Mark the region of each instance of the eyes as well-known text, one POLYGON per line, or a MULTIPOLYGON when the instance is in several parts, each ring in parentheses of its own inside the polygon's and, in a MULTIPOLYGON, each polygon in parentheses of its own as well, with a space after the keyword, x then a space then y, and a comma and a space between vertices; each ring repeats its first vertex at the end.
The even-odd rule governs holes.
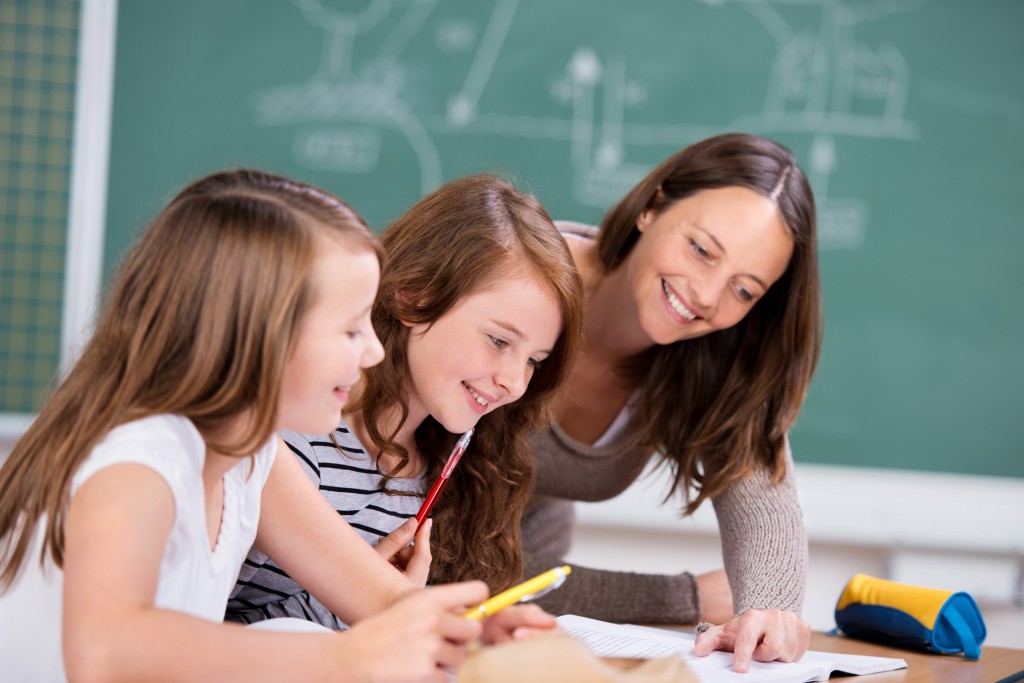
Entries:
POLYGON ((372 323, 370 317, 369 310, 355 319, 350 319, 342 325, 342 332, 347 339, 353 341, 357 341, 365 337, 368 332, 372 329, 372 323))
POLYGON ((700 259, 706 261, 711 265, 715 265, 717 263, 717 259, 713 258, 709 250, 699 241, 691 237, 688 240, 691 252, 700 259))
MULTIPOLYGON (((687 237, 690 253, 703 263, 711 267, 718 266, 719 260, 705 244, 697 239, 692 237, 687 237)), ((732 283, 732 290, 737 299, 746 304, 752 303, 757 298, 757 294, 739 282, 732 283)))
MULTIPOLYGON (((493 335, 487 334, 488 337, 492 346, 499 351, 503 351, 510 348, 510 342, 503 338, 493 335)), ((527 366, 535 370, 541 366, 543 361, 533 357, 527 359, 527 366)))

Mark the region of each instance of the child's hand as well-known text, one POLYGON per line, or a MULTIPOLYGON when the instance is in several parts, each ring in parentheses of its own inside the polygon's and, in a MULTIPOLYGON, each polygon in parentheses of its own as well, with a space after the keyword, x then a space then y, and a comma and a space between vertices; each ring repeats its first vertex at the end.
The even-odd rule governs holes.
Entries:
POLYGON ((432 558, 430 548, 430 532, 432 528, 432 519, 426 519, 417 532, 415 518, 410 518, 378 543, 376 547, 377 552, 400 570, 416 586, 423 587, 426 583, 432 558))
POLYGON ((480 622, 460 616, 467 606, 478 603, 487 598, 487 587, 483 582, 473 581, 414 591, 401 599, 388 609, 358 623, 348 632, 339 636, 338 644, 345 643, 346 656, 338 665, 338 670, 352 673, 352 680, 412 682, 436 681, 440 683, 449 680, 441 668, 455 670, 465 658, 467 644, 481 638, 480 622))
POLYGON ((495 644, 512 640, 521 640, 543 635, 548 635, 562 633, 553 615, 549 614, 537 605, 531 604, 523 604, 509 607, 484 620, 483 642, 487 644, 495 644))

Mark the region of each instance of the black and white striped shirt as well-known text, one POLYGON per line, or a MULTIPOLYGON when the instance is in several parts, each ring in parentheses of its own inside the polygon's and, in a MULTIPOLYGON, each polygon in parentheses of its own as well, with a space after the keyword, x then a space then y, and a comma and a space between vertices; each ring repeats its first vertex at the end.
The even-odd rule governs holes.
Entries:
MULTIPOLYGON (((416 514, 422 502, 425 488, 422 478, 395 478, 388 482, 388 490, 413 493, 417 495, 397 495, 385 493, 382 487, 383 475, 343 420, 331 436, 315 436, 282 430, 280 434, 322 495, 367 542, 375 547, 379 540, 416 514)), ((264 554, 252 548, 241 569, 237 584, 227 605, 226 620, 247 623, 278 617, 293 617, 309 620, 334 629, 348 628, 345 624, 307 592, 264 554)))

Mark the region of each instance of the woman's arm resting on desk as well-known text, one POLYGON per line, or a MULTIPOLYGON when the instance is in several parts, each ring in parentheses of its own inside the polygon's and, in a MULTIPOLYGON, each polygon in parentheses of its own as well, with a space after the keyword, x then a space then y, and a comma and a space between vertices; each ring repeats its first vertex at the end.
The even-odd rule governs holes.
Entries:
POLYGON ((736 613, 742 613, 750 609, 777 609, 800 614, 806 586, 808 557, 807 542, 793 474, 793 464, 787 448, 787 475, 777 486, 773 484, 767 471, 760 469, 745 480, 735 484, 714 499, 713 503, 719 526, 724 562, 732 590, 736 613))
POLYGON ((697 591, 700 603, 700 614, 699 621, 721 624, 730 620, 735 613, 732 594, 727 575, 723 570, 719 569, 696 576, 697 591))
MULTIPOLYGON (((692 574, 686 572, 676 575, 648 574, 592 569, 573 565, 573 573, 563 586, 540 599, 537 604, 553 614, 573 614, 606 621, 657 624, 673 624, 694 623, 699 620, 700 608, 697 582, 692 574)), ((564 563, 563 556, 570 546, 574 519, 573 502, 563 499, 536 496, 523 516, 524 576, 530 577, 564 563)))
MULTIPOLYGON (((655 624, 670 624, 693 623, 698 620, 699 606, 696 581, 691 573, 675 575, 645 574, 591 569, 572 564, 572 574, 562 587, 538 600, 537 604, 553 614, 574 614, 607 621, 655 624)), ((525 576, 531 576, 565 563, 560 558, 527 554, 525 558, 525 576)))
POLYGON ((781 483, 773 485, 766 471, 759 471, 745 481, 734 485, 714 500, 722 541, 724 559, 738 615, 719 628, 711 629, 698 640, 700 653, 721 649, 734 651, 736 671, 746 671, 751 657, 761 662, 779 658, 785 661, 801 657, 809 645, 810 626, 799 617, 806 584, 807 542, 796 492, 791 454, 786 444, 787 475, 781 483))

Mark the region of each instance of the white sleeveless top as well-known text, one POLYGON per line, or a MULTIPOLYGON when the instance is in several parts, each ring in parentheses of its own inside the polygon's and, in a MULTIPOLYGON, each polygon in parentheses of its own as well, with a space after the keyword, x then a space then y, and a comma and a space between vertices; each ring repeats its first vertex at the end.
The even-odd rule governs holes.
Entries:
MULTIPOLYGON (((243 458, 224 475, 224 499, 221 525, 214 551, 210 550, 206 526, 203 475, 206 445, 196 427, 185 417, 163 414, 117 426, 96 446, 74 475, 71 491, 72 497, 90 476, 110 465, 135 462, 151 468, 167 482, 174 500, 175 516, 164 550, 154 605, 216 622, 222 621, 228 596, 235 583, 241 565, 255 537, 260 511, 260 497, 276 452, 276 439, 271 439, 251 458, 243 458)), ((61 640, 63 573, 48 556, 43 566, 39 562, 39 553, 45 529, 45 519, 38 522, 22 569, 9 590, 0 596, 0 670, 5 681, 65 681, 61 640)))

